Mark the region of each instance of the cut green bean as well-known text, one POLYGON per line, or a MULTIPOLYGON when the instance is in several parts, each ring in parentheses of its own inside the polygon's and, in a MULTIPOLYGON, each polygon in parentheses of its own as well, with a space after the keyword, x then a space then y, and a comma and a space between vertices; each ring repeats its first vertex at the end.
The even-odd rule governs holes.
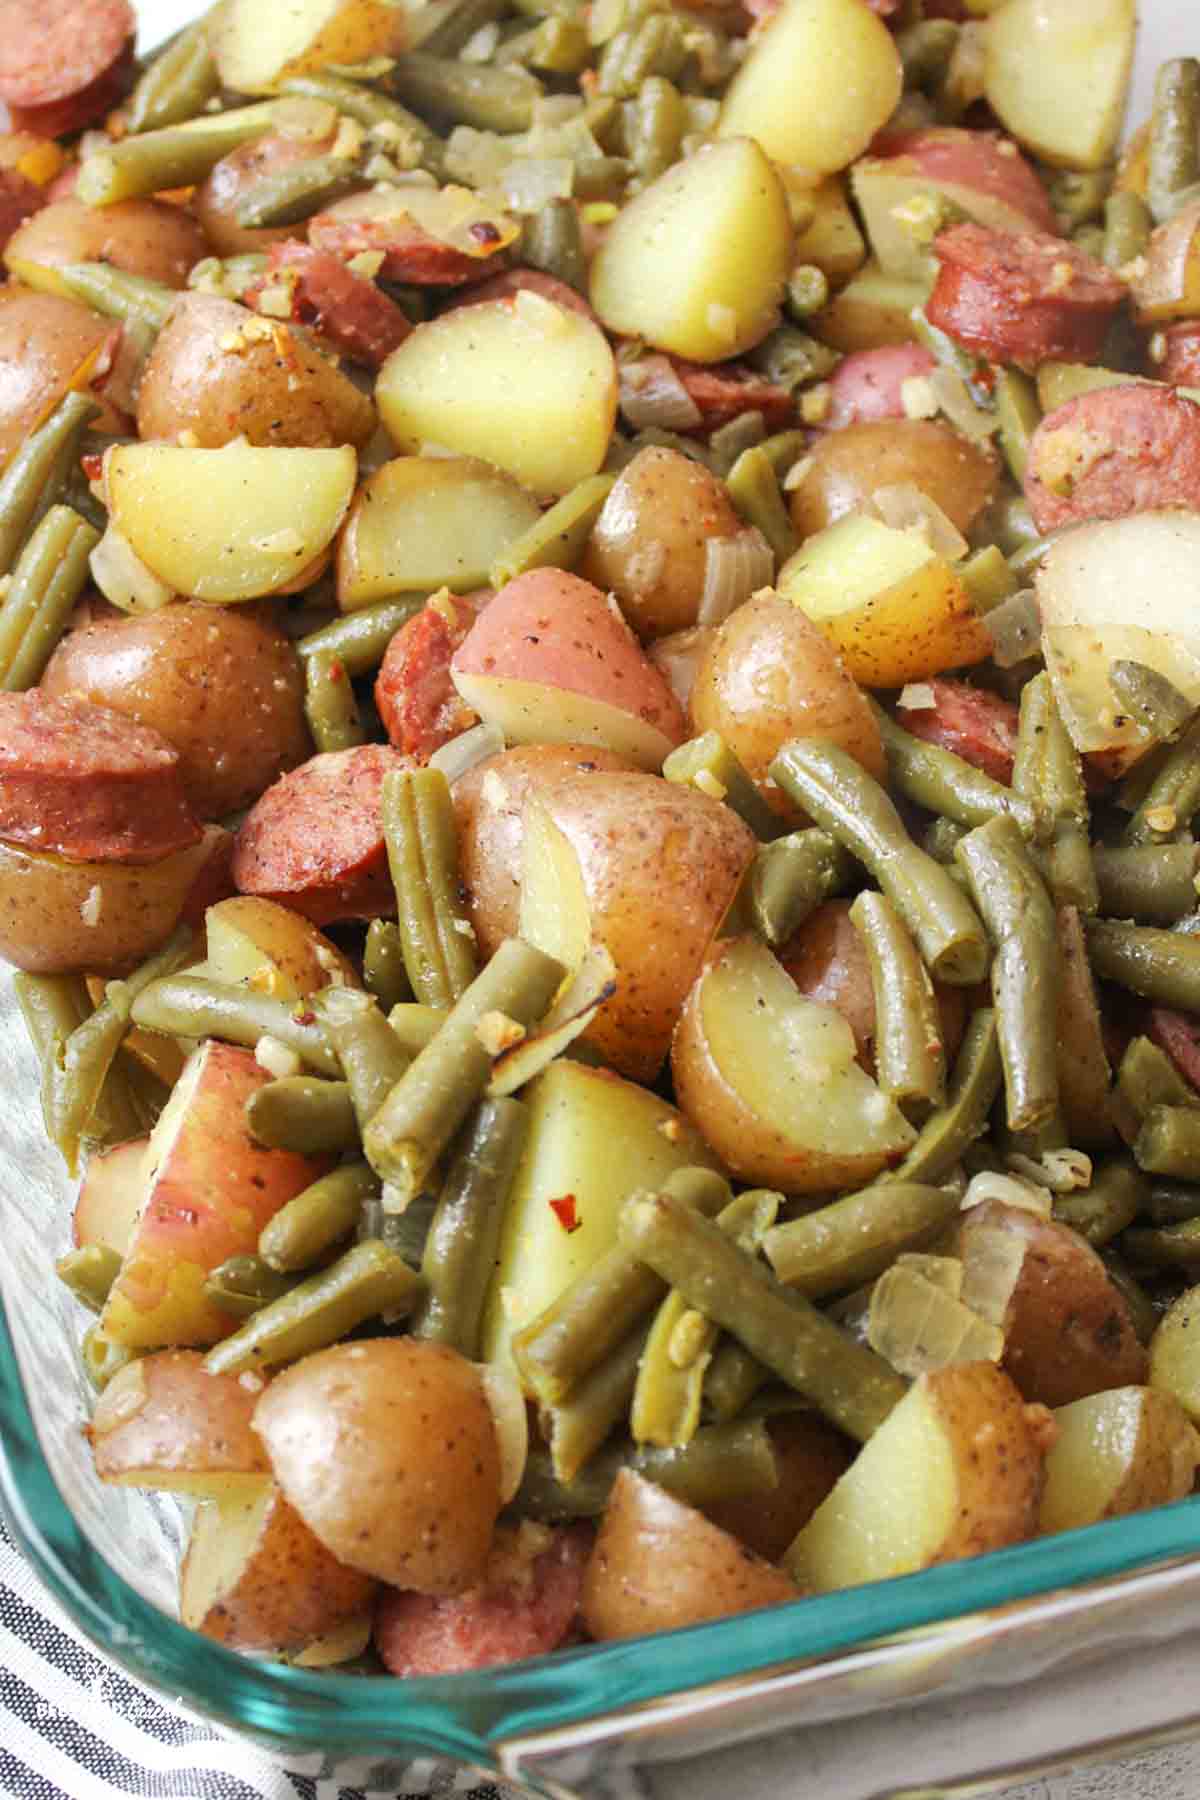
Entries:
POLYGON ((1197 899, 1196 877, 1200 862, 1200 850, 1192 841, 1124 847, 1093 846, 1092 853, 1101 911, 1108 916, 1149 925, 1171 925, 1195 908, 1197 899))
POLYGON ((568 1483, 556 1479, 548 1451, 532 1450, 514 1505, 519 1516, 550 1520, 599 1517, 603 1513, 619 1469, 628 1466, 697 1509, 727 1500, 765 1495, 778 1485, 777 1463, 765 1421, 756 1419, 700 1428, 685 1448, 665 1451, 653 1446, 615 1445, 592 1457, 583 1471, 568 1483))
MULTIPOLYGON (((1056 1011, 1056 1051, 1060 1108, 1066 1141, 1077 1148, 1100 1149, 1111 1144, 1115 1136, 1112 1097, 1112 1072, 1107 1053, 1102 1013, 1088 956, 1082 916, 1075 906, 1056 907, 1059 978, 1056 1011)), ((1044 1147, 1062 1147, 1048 1142, 1044 1147)))
POLYGON ((412 593, 400 595, 341 617, 299 639, 295 647, 302 660, 321 655, 336 657, 348 676, 353 678, 367 674, 380 663, 391 639, 399 629, 425 605, 428 595, 412 593))
POLYGON ((1050 895, 1057 904, 1075 906, 1088 915, 1098 910, 1099 898, 1090 845, 1090 817, 1079 756, 1062 721, 1049 675, 1043 672, 1027 682, 1021 692, 1019 728, 1012 780, 1013 791, 1023 797, 1045 823, 1046 841, 1039 859, 1050 895))
POLYGON ((686 133, 686 115, 683 100, 677 87, 662 74, 654 74, 644 80, 637 94, 630 103, 626 135, 629 155, 637 175, 645 184, 655 180, 679 159, 683 137, 686 133))
POLYGON ((779 819, 763 798, 734 752, 718 732, 708 731, 671 751, 662 765, 662 777, 678 785, 691 787, 713 798, 724 801, 760 839, 771 839, 779 833, 779 819))
POLYGON ((810 1300, 825 1299, 877 1278, 900 1254, 926 1249, 951 1223, 959 1210, 959 1196, 952 1189, 905 1182, 870 1187, 776 1227, 768 1233, 763 1246, 779 1280, 810 1300))
POLYGON ((896 41, 904 73, 904 87, 909 90, 934 88, 943 79, 959 39, 960 27, 956 22, 943 18, 919 19, 898 33, 896 41))
POLYGON ((391 1009, 388 1016, 388 1022, 403 1050, 413 1058, 432 1041, 449 1015, 449 1009, 423 1005, 413 1002, 400 1002, 391 1009))
MULTIPOLYGON (((383 143, 410 141, 418 152, 420 165, 438 177, 443 173, 445 145, 434 130, 421 118, 394 99, 360 83, 321 71, 290 77, 280 85, 280 93, 323 101, 378 135, 383 143)), ((408 158, 401 156, 402 165, 408 167, 408 158)))
POLYGON ((1186 933, 1093 918, 1086 922, 1088 949, 1094 972, 1102 979, 1111 981, 1157 1004, 1200 1013, 1200 938, 1186 933))
POLYGON ((638 93, 644 81, 656 75, 674 79, 681 73, 688 56, 682 21, 669 12, 652 12, 630 27, 617 33, 605 44, 596 69, 597 92, 627 100, 638 93))
POLYGON ((256 1090, 246 1101, 246 1124, 253 1139, 267 1147, 288 1149, 307 1155, 355 1149, 359 1142, 359 1130, 348 1083, 341 1081, 323 1080, 309 1076, 280 1077, 256 1090))
POLYGON ((391 771, 384 779, 381 809, 390 870, 397 897, 399 925, 407 974, 415 996, 424 1004, 447 1007, 458 1001, 476 975, 475 938, 461 896, 455 816, 446 777, 437 769, 391 771))
POLYGON ((242 1320, 250 1318, 289 1292, 296 1284, 294 1280, 271 1268, 258 1255, 244 1254, 229 1258, 210 1273, 203 1284, 204 1298, 212 1305, 232 1316, 242 1320))
POLYGON ((92 1244, 69 1252, 55 1262, 55 1272, 78 1300, 94 1313, 101 1312, 123 1261, 121 1255, 108 1245, 92 1244))
POLYGON ((860 1442, 866 1440, 902 1397, 907 1385, 879 1356, 855 1343, 799 1295, 787 1289, 761 1264, 741 1251, 711 1222, 664 1193, 644 1193, 627 1200, 620 1217, 620 1241, 702 1312, 732 1334, 781 1379, 811 1400, 827 1417, 860 1442))
POLYGON ((1138 1166, 1146 1172, 1192 1180, 1200 1179, 1200 1110, 1192 1106, 1160 1106, 1152 1106, 1145 1116, 1133 1147, 1138 1166))
POLYGON ((113 1341, 96 1323, 84 1333, 80 1348, 81 1362, 85 1376, 95 1392, 101 1393, 117 1373, 138 1357, 139 1353, 113 1341))
POLYGON ((1134 1274, 1125 1260, 1112 1246, 1105 1246, 1099 1253, 1105 1265, 1109 1278, 1124 1300, 1129 1310, 1138 1340, 1148 1346, 1160 1322, 1161 1312, 1134 1274))
POLYGON ((997 817, 1012 817, 1024 837, 1034 840, 1045 829, 1039 810, 1029 798, 1003 785, 951 751, 916 737, 905 730, 880 707, 873 705, 887 759, 890 787, 903 798, 939 816, 973 829, 997 817))
POLYGON ((993 941, 992 988, 1005 1080, 1008 1127, 1013 1133, 1035 1129, 1053 1116, 1059 1101, 1056 1017, 1060 980, 1056 917, 1051 900, 1014 821, 1000 817, 970 833, 958 846, 955 854, 993 941))
POLYGON ((312 996, 309 1003, 336 1055, 348 1087, 361 1132, 413 1061, 402 1047, 373 996, 345 986, 330 986, 312 996))
POLYGON ((262 1308, 208 1353, 205 1366, 210 1374, 234 1374, 290 1362, 339 1341, 359 1325, 373 1317, 397 1318, 411 1311, 421 1291, 420 1279, 399 1255, 377 1239, 353 1246, 331 1265, 294 1286, 262 1308))
POLYGON ((991 1008, 980 1008, 969 1021, 950 1080, 946 1104, 926 1120, 915 1142, 897 1168, 880 1177, 877 1185, 889 1185, 896 1182, 934 1184, 947 1180, 965 1153, 987 1129, 989 1116, 1004 1076, 995 1013, 991 1008))
POLYGON ((489 583, 498 589, 517 576, 535 568, 550 567, 573 570, 616 479, 614 475, 602 474, 585 478, 552 506, 502 553, 489 571, 489 583))
POLYGON ((1112 182, 1112 169, 1085 170, 1064 168, 1053 170, 1048 184, 1051 204, 1063 223, 1068 234, 1077 227, 1090 224, 1101 217, 1112 182))
POLYGON ((330 1249, 353 1231, 361 1214, 363 1202, 378 1192, 378 1180, 366 1162, 356 1161, 337 1168, 292 1198, 268 1222, 259 1236, 258 1255, 268 1267, 286 1275, 309 1269, 330 1249))
POLYGON ((449 10, 422 41, 422 49, 428 54, 448 58, 456 57, 477 31, 497 20, 505 18, 511 11, 507 0, 456 0, 449 10))
POLYGON ((952 874, 957 874, 957 866, 954 861, 957 845, 967 833, 969 828, 955 821, 940 816, 931 820, 921 837, 921 847, 939 863, 947 867, 952 874))
POLYGON ((34 528, 45 507, 45 497, 61 484, 67 469, 77 464, 80 442, 84 429, 100 412, 92 395, 69 390, 44 423, 26 437, 13 454, 0 479, 0 577, 10 572, 28 533, 34 528))
POLYGON ((397 59, 388 81, 400 100, 419 114, 446 125, 468 125, 482 131, 513 133, 528 131, 534 122, 534 108, 543 91, 542 84, 525 70, 469 64, 410 51, 397 59))
POLYGON ((956 571, 967 593, 974 611, 982 617, 992 613, 1005 601, 1013 598, 1018 592, 1018 585, 1007 560, 995 543, 977 550, 956 565, 956 571))
POLYGON ((89 578, 89 555, 101 538, 99 533, 69 507, 57 505, 50 508, 22 550, 0 610, 0 691, 23 692, 37 685, 89 578))
POLYGON ((587 264, 577 209, 571 200, 555 198, 548 201, 525 222, 521 245, 522 260, 529 266, 541 270, 580 292, 585 292, 587 285, 587 264))
MULTIPOLYGON (((751 409, 709 432, 708 448, 713 468, 724 479, 745 450, 753 447, 766 445, 766 434, 763 413, 758 409, 751 409)), ((776 471, 777 478, 781 477, 782 472, 772 456, 772 466, 776 471)))
POLYGON ((853 901, 849 916, 864 942, 874 998, 876 1080, 879 1088, 905 1110, 918 1109, 922 1116, 945 1099, 945 1062, 941 1021, 934 988, 907 927, 883 895, 866 889, 853 901))
POLYGON ((763 439, 760 446, 770 462, 781 482, 794 465, 804 456, 807 446, 808 435, 804 430, 781 430, 763 439))
POLYGON ((493 1274, 505 1205, 528 1132, 528 1110, 521 1102, 508 1098, 483 1101, 470 1121, 437 1200, 423 1250, 421 1270, 426 1289, 411 1324, 414 1335, 446 1344, 473 1360, 480 1355, 480 1333, 485 1296, 493 1274))
POLYGON ((1106 200, 1104 216, 1105 238, 1102 259, 1109 268, 1116 270, 1122 269, 1144 254, 1154 224, 1148 207, 1141 195, 1131 190, 1123 190, 1110 194, 1106 200))
POLYGON ((104 262, 80 262, 60 266, 55 273, 70 295, 97 312, 125 323, 146 323, 154 333, 161 331, 178 297, 176 290, 150 278, 129 273, 104 262))
POLYGON ((1023 483, 1030 442, 1042 416, 1033 380, 1017 369, 1009 367, 998 371, 995 393, 996 411, 999 422, 999 443, 1012 476, 1018 484, 1023 483))
POLYGON ((746 878, 745 889, 753 927, 774 949, 788 940, 825 901, 845 892, 853 880, 854 858, 827 832, 813 827, 760 846, 746 878))
POLYGON ((554 1476, 563 1483, 572 1481, 628 1414, 649 1329, 647 1323, 641 1323, 579 1382, 564 1401, 542 1410, 540 1424, 549 1446, 554 1476))
POLYGON ((1131 660, 1116 660, 1109 669, 1109 688, 1122 713, 1128 716, 1150 736, 1161 742, 1171 742, 1177 738, 1195 714, 1195 707, 1165 675, 1147 665, 1131 660))
POLYGON ((1173 216, 1184 193, 1195 186, 1200 175, 1200 62, 1191 56, 1170 59, 1161 64, 1157 74, 1147 150, 1146 198, 1155 223, 1161 224, 1173 216))
POLYGON ((57 1042, 66 1040, 91 1013, 92 1008, 84 977, 75 975, 41 975, 18 971, 12 977, 13 988, 31 1043, 43 1067, 57 1042))
POLYGON ((772 762, 769 772, 786 793, 869 870, 909 927, 933 976, 953 984, 972 985, 984 976, 989 962, 986 933, 972 905, 946 870, 911 841, 888 794, 849 753, 834 745, 817 741, 796 741, 785 746, 772 762))
POLYGON ((782 564, 796 550, 798 541, 785 504, 773 463, 760 445, 744 451, 725 478, 731 501, 746 523, 758 528, 774 553, 777 563, 782 564))
POLYGON ((1129 1156, 1116 1156, 1097 1166, 1089 1187, 1054 1196, 1053 1216, 1056 1220, 1071 1227, 1097 1249, 1108 1244, 1127 1228, 1146 1206, 1151 1185, 1129 1156))
POLYGON ((125 109, 125 117, 128 133, 135 134, 179 124, 200 114, 220 89, 219 76, 209 48, 207 19, 201 18, 180 32, 146 67, 136 84, 125 109))
POLYGON ((518 939, 506 939, 457 1002, 442 1027, 393 1088, 363 1135, 367 1157, 398 1198, 398 1211, 419 1192, 429 1172, 484 1091, 495 1054, 489 1027, 494 1024, 530 1026, 545 1013, 565 973, 561 964, 518 939))
POLYGON ((1128 846, 1169 841, 1188 829, 1200 806, 1200 726, 1199 722, 1187 729, 1158 768, 1126 828, 1125 841, 1128 846))
POLYGON ((1166 1181, 1155 1181, 1149 1185, 1149 1195, 1142 1208, 1153 1224, 1159 1226, 1176 1225, 1200 1216, 1200 1185, 1178 1183, 1166 1181))
POLYGON ((1123 1137, 1132 1145, 1147 1114, 1156 1106, 1200 1106, 1200 1098, 1179 1073, 1170 1057, 1146 1037, 1135 1037, 1127 1046, 1119 1067, 1113 1097, 1113 1114, 1123 1137))
POLYGON ((398 926, 391 920, 374 919, 368 927, 363 954, 363 980, 367 988, 387 1011, 411 998, 411 991, 404 964, 402 943, 398 926))
POLYGON ((181 974, 158 979, 137 996, 132 1009, 133 1024, 171 1036, 198 1039, 213 1037, 254 1049, 264 1035, 276 1039, 294 1051, 316 1074, 340 1076, 340 1065, 323 1032, 309 1011, 298 1012, 292 1004, 243 987, 234 987, 205 977, 181 974))
MULTIPOLYGON (((511 1337, 512 1354, 527 1390, 545 1405, 560 1404, 595 1366, 604 1360, 664 1297, 665 1287, 660 1278, 620 1246, 614 1246, 585 1269, 541 1314, 511 1337)), ((704 1168, 689 1168, 674 1173, 665 1185, 672 1198, 711 1217, 730 1204, 730 1189, 723 1178, 704 1168)))
POLYGON ((738 1417, 761 1387, 771 1379, 771 1373, 738 1340, 727 1337, 719 1343, 706 1373, 703 1398, 705 1407, 718 1422, 726 1423, 738 1417))
POLYGON ((1200 1220, 1193 1219, 1164 1227, 1136 1227, 1126 1230, 1121 1240, 1121 1249, 1137 1267, 1149 1269, 1180 1270, 1190 1277, 1200 1272, 1200 1220))
POLYGON ((300 223, 325 207, 363 187, 363 178, 359 164, 352 158, 326 154, 297 163, 265 176, 246 190, 235 208, 235 222, 242 229, 276 228, 300 223))
POLYGON ((517 64, 546 73, 571 76, 579 74, 592 59, 593 50, 582 18, 557 14, 546 18, 500 43, 492 59, 497 66, 517 64))
POLYGON ((265 101, 222 113, 201 115, 186 122, 128 137, 91 152, 80 164, 75 196, 89 206, 103 206, 203 182, 216 164, 242 144, 269 131, 274 123, 274 103, 265 101))
POLYGON ((365 733, 350 678, 343 663, 335 654, 326 651, 308 654, 304 659, 305 687, 304 711, 315 746, 320 753, 341 751, 364 743, 365 733))

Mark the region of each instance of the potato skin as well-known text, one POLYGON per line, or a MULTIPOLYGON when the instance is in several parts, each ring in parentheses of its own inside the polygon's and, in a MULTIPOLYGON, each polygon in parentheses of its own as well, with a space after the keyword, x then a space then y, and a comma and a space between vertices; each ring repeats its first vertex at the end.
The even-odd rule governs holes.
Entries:
POLYGON ((489 958, 505 938, 518 932, 525 799, 548 788, 565 777, 606 772, 635 772, 637 766, 629 759, 599 746, 530 745, 514 747, 479 762, 453 785, 453 799, 458 830, 460 877, 467 891, 467 903, 481 958, 489 958))
POLYGON ((156 281, 181 290, 193 265, 209 253, 204 233, 194 217, 181 207, 149 199, 130 199, 104 207, 91 207, 73 197, 53 201, 26 221, 10 239, 4 256, 11 268, 25 262, 52 269, 78 262, 103 262, 125 272, 156 281))
POLYGON ((995 456, 968 441, 950 426, 936 421, 903 419, 856 423, 825 435, 810 452, 806 474, 788 498, 793 525, 802 537, 810 536, 867 501, 881 487, 910 481, 940 506, 965 535, 994 494, 999 474, 995 456))
POLYGON ((579 572, 598 587, 614 592, 627 621, 646 643, 695 624, 704 584, 708 540, 735 536, 743 526, 723 486, 710 471, 671 448, 647 447, 637 454, 619 476, 592 531, 579 572))
POLYGON ((500 1464, 495 1426, 478 1371, 457 1352, 432 1342, 398 1338, 353 1341, 309 1356, 277 1377, 260 1401, 253 1418, 284 1494, 338 1561, 397 1586, 431 1594, 455 1594, 483 1576, 500 1502, 500 1464))
POLYGON ((691 695, 691 718, 696 731, 716 730, 727 740, 773 809, 794 820, 798 812, 768 777, 769 764, 783 744, 794 738, 823 738, 839 744, 877 778, 884 776, 885 762, 880 733, 866 697, 848 675, 828 637, 797 608, 766 591, 751 598, 724 622, 700 661, 691 695))
POLYGON ((183 600, 146 615, 121 615, 93 622, 69 634, 55 651, 40 685, 50 696, 76 695, 158 729, 178 749, 187 799, 200 819, 219 819, 249 804, 282 774, 302 762, 312 749, 303 710, 303 674, 294 648, 265 608, 230 608, 183 600))
POLYGON ((283 172, 288 168, 321 154, 327 145, 308 139, 288 137, 281 133, 267 133, 240 146, 218 162, 196 192, 194 209, 213 251, 222 258, 268 249, 271 244, 296 235, 294 226, 247 228, 237 224, 236 210, 250 189, 263 179, 283 172))
POLYGON ((619 1472, 584 1577, 581 1613, 589 1634, 599 1640, 627 1638, 707 1621, 797 1598, 800 1592, 790 1577, 689 1506, 627 1467, 619 1472))
POLYGON ((138 397, 137 424, 141 439, 174 439, 185 430, 193 447, 218 448, 240 436, 257 446, 332 447, 348 443, 360 448, 372 434, 376 418, 371 401, 302 334, 283 322, 262 320, 247 307, 209 295, 189 293, 178 300, 145 365, 138 397))
MULTIPOLYGON (((78 375, 113 331, 112 323, 74 301, 54 294, 36 292, 10 283, 0 288, 0 466, 4 463, 36 426, 48 415, 70 387, 88 385, 78 375)), ((107 420, 98 422, 102 429, 114 429, 118 421, 109 409, 107 420)))
POLYGON ((98 1398, 89 1431, 98 1476, 103 1480, 160 1488, 187 1486, 188 1477, 206 1477, 215 1494, 223 1478, 233 1488, 237 1479, 268 1474, 265 1452, 250 1423, 262 1382, 244 1383, 239 1376, 208 1374, 199 1350, 163 1350, 137 1359, 118 1372, 98 1398))
POLYGON ((778 1467, 778 1487, 766 1493, 707 1505, 703 1510, 712 1523, 741 1541, 753 1552, 773 1563, 780 1560, 795 1537, 852 1462, 857 1446, 817 1413, 784 1413, 770 1421, 768 1427, 778 1467))

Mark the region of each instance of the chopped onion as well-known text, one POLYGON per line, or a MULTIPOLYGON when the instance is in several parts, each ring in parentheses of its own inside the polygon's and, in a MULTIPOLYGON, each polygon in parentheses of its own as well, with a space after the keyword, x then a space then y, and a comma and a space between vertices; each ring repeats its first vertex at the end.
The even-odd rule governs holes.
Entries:
POLYGON ((505 747, 504 735, 499 727, 491 723, 481 723, 458 734, 431 755, 428 766, 440 770, 451 786, 480 762, 503 751, 505 747))
POLYGON ((963 1266, 959 1257, 935 1255, 928 1253, 903 1253, 896 1258, 894 1266, 909 1269, 956 1299, 961 1297, 963 1281, 963 1266))
POLYGON ((1021 1235, 999 1226, 981 1228, 972 1232, 968 1254, 964 1259, 962 1301, 982 1318, 999 1328, 1003 1328, 1009 1304, 1023 1268, 1029 1241, 1021 1235))
POLYGON ((715 627, 705 625, 688 628, 668 635, 650 646, 648 653, 649 659, 668 684, 682 708, 687 709, 699 664, 709 648, 715 633, 715 627))
POLYGON ((635 430, 651 428, 684 431, 698 427, 702 422, 701 411, 691 398, 669 359, 663 355, 651 355, 619 365, 620 411, 635 430))
POLYGON ((961 1300, 913 1269, 893 1264, 875 1284, 871 1294, 867 1332, 868 1344, 901 1374, 914 1377, 956 1364, 981 1361, 999 1362, 1004 1350, 1004 1331, 982 1318, 961 1300))
POLYGON ((1037 595, 1033 589, 1023 589, 987 612, 983 619, 991 640, 993 659, 1000 668, 1010 668, 1036 654, 1040 644, 1042 624, 1037 595))
POLYGON ((514 1371, 497 1363, 477 1363, 477 1369, 492 1416, 498 1444, 500 1465, 500 1496, 502 1505, 508 1504, 517 1493, 524 1475, 529 1445, 528 1416, 525 1399, 514 1371))
POLYGON ((897 704, 899 711, 922 711, 934 709, 936 702, 935 692, 928 682, 913 682, 906 685, 900 693, 897 704))
POLYGON ((492 20, 478 28, 463 46, 459 53, 459 60, 468 63, 484 64, 489 62, 500 43, 501 31, 498 20, 492 20))
POLYGON ((92 577, 100 591, 111 604, 129 613, 146 613, 156 611, 165 606, 174 598, 173 590, 160 580, 139 558, 125 537, 110 523, 103 536, 92 552, 89 561, 92 577))
POLYGON ((529 158, 516 159, 509 163, 499 180, 506 205, 510 210, 524 214, 535 214, 552 200, 571 197, 574 189, 574 165, 569 158, 529 158))
POLYGON ((995 1200, 1033 1213, 1042 1217, 1050 1217, 1051 1205, 1048 1189, 1016 1175, 1008 1175, 995 1171, 985 1170, 975 1175, 968 1185, 961 1204, 961 1210, 967 1211, 989 1200, 995 1200))
POLYGON ((537 1029, 497 1056, 487 1090, 489 1098, 507 1097, 535 1077, 590 1026, 601 1006, 616 992, 616 967, 608 950, 602 946, 593 946, 586 954, 578 972, 537 1029))
POLYGON ((995 433, 998 428, 998 420, 995 415, 986 413, 975 404, 962 377, 949 369, 937 368, 928 377, 940 409, 950 422, 968 438, 980 443, 995 433))
POLYGON ((943 509, 911 481, 879 486, 871 495, 872 506, 883 523, 894 529, 914 531, 924 538, 935 553, 954 562, 967 554, 969 545, 943 509))
POLYGON ((732 537, 707 539, 705 554, 705 578, 696 621, 701 626, 717 626, 757 591, 770 585, 775 571, 774 553, 760 531, 751 525, 732 537))
POLYGON ((1061 1194, 1088 1188, 1091 1184, 1093 1173, 1092 1159, 1085 1153, 1071 1147, 1044 1152, 1038 1161, 1019 1153, 1013 1153, 1008 1159, 1009 1165, 1015 1172, 1052 1193, 1061 1194))

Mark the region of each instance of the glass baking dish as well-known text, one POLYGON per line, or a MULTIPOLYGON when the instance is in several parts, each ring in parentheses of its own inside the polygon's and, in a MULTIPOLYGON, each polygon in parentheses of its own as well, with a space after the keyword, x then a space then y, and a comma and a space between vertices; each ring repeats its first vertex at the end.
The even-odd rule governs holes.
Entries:
MULTIPOLYGON (((99 1485, 81 1429, 88 1397, 75 1353, 82 1315, 50 1270, 68 1241, 69 1190, 60 1159, 43 1139, 32 1056, 6 985, 0 997, 0 1502, 15 1537, 52 1594, 100 1650, 167 1697, 272 1751, 291 1768, 359 1787, 446 1791, 454 1771, 500 1775, 519 1790, 562 1800, 659 1796, 795 1793, 798 1769, 838 1800, 901 1800, 979 1793, 1087 1754, 1108 1756, 1200 1729, 1200 1708, 1186 1685, 1188 1635, 1200 1632, 1200 1499, 904 1578, 648 1640, 584 1648, 486 1674, 380 1682, 241 1658, 186 1630, 172 1617, 181 1526, 178 1510, 157 1496, 99 1485)), ((1161 55, 1193 47, 1188 8, 1173 0, 1145 0, 1132 118, 1144 117, 1152 68, 1161 55)), ((194 0, 149 0, 140 9, 150 43, 194 12, 194 0)))

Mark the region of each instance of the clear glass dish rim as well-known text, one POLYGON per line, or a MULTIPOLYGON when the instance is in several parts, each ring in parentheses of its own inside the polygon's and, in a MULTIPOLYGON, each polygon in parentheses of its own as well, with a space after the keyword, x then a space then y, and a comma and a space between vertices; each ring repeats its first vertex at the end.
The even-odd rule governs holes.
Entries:
POLYGON ((5 1303, 0 1296, 0 1418, 3 1422, 0 1501, 14 1537, 42 1581, 80 1630, 131 1673, 200 1714, 263 1740, 348 1754, 406 1749, 487 1765, 498 1741, 519 1735, 559 1729, 720 1682, 729 1682, 912 1631, 914 1657, 921 1654, 920 1629, 1195 1554, 1200 1550, 1200 1496, 1169 1506, 871 1586, 802 1600, 755 1615, 752 1631, 738 1618, 626 1643, 587 1647, 480 1674, 379 1682, 245 1658, 197 1635, 150 1604, 117 1574, 88 1540, 64 1501, 44 1458, 9 1328, 5 1303))

